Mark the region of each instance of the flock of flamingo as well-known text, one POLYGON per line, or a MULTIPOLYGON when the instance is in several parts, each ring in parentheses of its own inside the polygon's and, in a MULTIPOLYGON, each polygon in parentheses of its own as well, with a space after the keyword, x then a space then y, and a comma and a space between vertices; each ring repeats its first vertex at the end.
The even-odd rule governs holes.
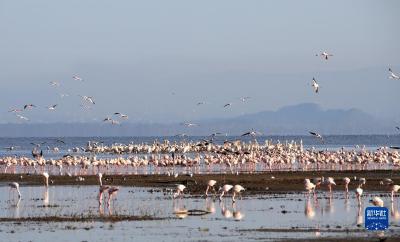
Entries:
POLYGON ((167 141, 160 143, 156 141, 152 144, 114 144, 110 146, 91 142, 81 149, 85 154, 74 152, 55 158, 45 159, 42 152, 32 151, 33 158, 22 156, 8 156, 0 157, 0 165, 2 173, 29 173, 33 174, 46 171, 50 174, 66 175, 70 176, 102 173, 113 174, 166 174, 171 175, 205 173, 232 173, 285 170, 299 170, 303 171, 316 170, 355 170, 396 169, 400 164, 400 158, 399 147, 381 147, 376 150, 370 150, 358 146, 352 149, 320 150, 313 148, 305 149, 302 143, 290 142, 283 143, 266 140, 263 144, 259 144, 256 140, 247 142, 239 140, 227 141, 222 144, 217 144, 208 139, 196 142, 186 141, 171 143, 167 141))

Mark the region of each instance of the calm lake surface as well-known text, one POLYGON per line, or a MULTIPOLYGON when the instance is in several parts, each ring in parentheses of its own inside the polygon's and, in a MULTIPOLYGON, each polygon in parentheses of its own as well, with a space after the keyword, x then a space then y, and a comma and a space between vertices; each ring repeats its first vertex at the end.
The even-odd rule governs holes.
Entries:
POLYGON ((274 193, 254 196, 245 196, 233 204, 230 197, 226 197, 221 203, 218 199, 193 197, 187 193, 183 199, 173 200, 170 194, 160 189, 133 187, 122 187, 115 200, 112 201, 110 208, 103 206, 99 207, 97 198, 98 186, 60 186, 45 188, 41 186, 21 186, 22 199, 18 202, 15 193, 11 192, 6 184, 0 187, 0 218, 44 217, 55 216, 61 217, 114 216, 122 215, 152 216, 166 220, 109 222, 21 222, 0 222, 0 241, 87 241, 121 241, 129 239, 140 240, 182 241, 187 240, 229 241, 236 240, 254 241, 259 240, 272 240, 288 238, 306 238, 360 236, 380 236, 376 233, 363 231, 364 207, 370 206, 369 201, 373 196, 382 195, 385 205, 390 209, 390 230, 386 231, 385 235, 400 234, 400 218, 398 197, 392 205, 387 193, 365 193, 361 207, 359 207, 352 191, 347 199, 343 192, 335 192, 330 196, 324 192, 318 193, 318 200, 309 199, 302 193, 294 192, 279 194, 274 193), (188 216, 176 213, 180 211, 195 209, 211 212, 201 216, 188 216))

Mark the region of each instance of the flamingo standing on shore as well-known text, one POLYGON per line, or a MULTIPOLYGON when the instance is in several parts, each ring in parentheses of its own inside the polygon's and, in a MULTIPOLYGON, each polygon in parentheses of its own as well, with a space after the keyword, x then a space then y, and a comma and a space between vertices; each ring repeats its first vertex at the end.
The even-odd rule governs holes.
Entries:
POLYGON ((102 182, 102 175, 103 177, 102 173, 98 173, 97 175, 100 187, 101 186, 103 185, 102 182))
POLYGON ((99 205, 101 205, 103 201, 103 193, 108 190, 110 189, 110 187, 106 185, 103 185, 99 187, 99 193, 98 200, 99 198, 98 202, 99 200, 99 205))
POLYGON ((221 201, 223 196, 224 196, 224 194, 229 192, 233 187, 232 185, 227 184, 225 185, 224 186, 219 188, 219 191, 223 190, 222 191, 222 192, 219 198, 220 202, 221 201))
POLYGON ((241 191, 243 191, 246 189, 240 185, 235 185, 233 188, 233 193, 232 200, 233 202, 237 201, 235 199, 236 194, 238 194, 240 197, 241 200, 241 191))
POLYGON ((205 196, 207 197, 208 196, 208 192, 210 188, 212 188, 214 192, 215 195, 216 192, 215 187, 214 187, 217 182, 214 180, 209 180, 207 184, 207 188, 205 192, 205 196))
POLYGON ((15 189, 17 191, 18 195, 18 199, 21 199, 21 194, 19 188, 19 184, 16 182, 12 182, 10 183, 9 184, 10 190, 13 189, 15 189))
POLYGON ((110 206, 110 202, 113 196, 116 195, 119 190, 119 187, 113 187, 115 186, 111 187, 108 190, 109 197, 108 198, 107 204, 108 208, 110 206))
POLYGON ((343 179, 343 180, 345 184, 345 191, 347 195, 349 191, 348 189, 348 185, 350 182, 350 178, 346 177, 344 178, 343 179))
POLYGON ((361 197, 363 193, 363 188, 362 190, 361 186, 360 184, 356 190, 355 189, 357 200, 358 200, 358 204, 360 207, 361 203, 361 197))
POLYGON ((399 191, 400 187, 399 185, 394 185, 394 184, 390 186, 391 194, 391 202, 395 201, 394 200, 394 193, 399 191))
POLYGON ((45 181, 45 187, 48 187, 49 185, 48 178, 49 180, 49 174, 47 172, 43 172, 42 175, 44 177, 45 181))
POLYGON ((307 192, 308 190, 308 195, 312 194, 310 193, 313 192, 315 198, 315 191, 316 185, 309 180, 311 179, 305 179, 304 182, 304 187, 307 192))
POLYGON ((184 188, 185 190, 186 188, 187 187, 182 184, 178 184, 176 187, 176 191, 173 196, 174 199, 179 196, 183 197, 184 188))
POLYGON ((328 188, 330 193, 332 193, 332 185, 336 185, 336 184, 333 178, 332 177, 328 177, 323 183, 327 185, 328 188))

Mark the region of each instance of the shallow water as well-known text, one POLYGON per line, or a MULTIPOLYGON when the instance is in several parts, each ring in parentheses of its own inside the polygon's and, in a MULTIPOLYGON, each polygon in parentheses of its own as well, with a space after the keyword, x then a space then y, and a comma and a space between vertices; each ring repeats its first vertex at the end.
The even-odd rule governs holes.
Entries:
MULTIPOLYGON (((100 215, 104 216, 117 215, 151 216, 167 219, 154 221, 90 222, 17 222, 0 222, 0 241, 52 241, 56 238, 60 241, 124 241, 130 238, 139 239, 170 241, 175 240, 207 240, 218 241, 299 238, 314 238, 330 236, 376 236, 375 233, 363 231, 363 218, 364 208, 369 205, 368 200, 379 193, 366 193, 363 197, 363 203, 360 209, 352 192, 347 200, 342 192, 334 192, 331 197, 326 193, 319 193, 317 202, 313 198, 307 199, 303 193, 268 194, 264 195, 245 196, 233 205, 229 196, 221 203, 217 200, 193 197, 188 194, 182 199, 173 200, 168 192, 164 192, 159 189, 144 188, 122 187, 109 209, 104 204, 100 210, 97 198, 98 186, 61 186, 45 188, 40 186, 21 187, 22 198, 18 204, 15 193, 9 194, 9 188, 5 186, 0 186, 0 218, 42 217, 55 216, 64 217, 69 216, 84 217, 100 215), (183 216, 179 219, 175 212, 184 209, 197 209, 211 212, 201 216, 183 216)), ((385 231, 386 235, 400 234, 400 214, 398 210, 399 206, 397 197, 392 207, 387 193, 382 193, 384 202, 391 211, 390 226, 391 231, 385 231)))

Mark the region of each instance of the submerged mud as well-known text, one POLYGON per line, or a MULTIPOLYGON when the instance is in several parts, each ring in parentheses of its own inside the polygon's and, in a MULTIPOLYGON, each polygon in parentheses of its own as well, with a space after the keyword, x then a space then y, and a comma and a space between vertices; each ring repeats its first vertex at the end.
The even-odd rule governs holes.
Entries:
MULTIPOLYGON (((111 175, 103 174, 103 184, 122 186, 147 187, 162 188, 174 187, 177 184, 184 184, 187 188, 186 192, 193 194, 199 194, 204 193, 208 180, 212 179, 217 181, 216 188, 224 184, 240 184, 246 188, 246 193, 251 194, 260 194, 273 192, 304 191, 303 182, 305 178, 323 177, 333 177, 338 185, 333 189, 338 190, 344 190, 344 182, 341 180, 345 177, 349 177, 351 181, 349 185, 350 189, 357 188, 359 178, 366 178, 367 182, 365 189, 371 191, 383 191, 387 189, 379 183, 383 178, 391 178, 395 184, 400 183, 400 173, 390 170, 381 170, 371 171, 367 171, 291 171, 271 172, 253 173, 227 174, 192 174, 194 175, 181 174, 176 177, 165 175, 111 175)), ((98 185, 98 178, 94 175, 66 176, 50 176, 50 186, 67 185, 98 185)), ((0 174, 0 182, 9 182, 16 181, 22 186, 39 185, 43 185, 43 176, 39 175, 23 174, 0 174)))

